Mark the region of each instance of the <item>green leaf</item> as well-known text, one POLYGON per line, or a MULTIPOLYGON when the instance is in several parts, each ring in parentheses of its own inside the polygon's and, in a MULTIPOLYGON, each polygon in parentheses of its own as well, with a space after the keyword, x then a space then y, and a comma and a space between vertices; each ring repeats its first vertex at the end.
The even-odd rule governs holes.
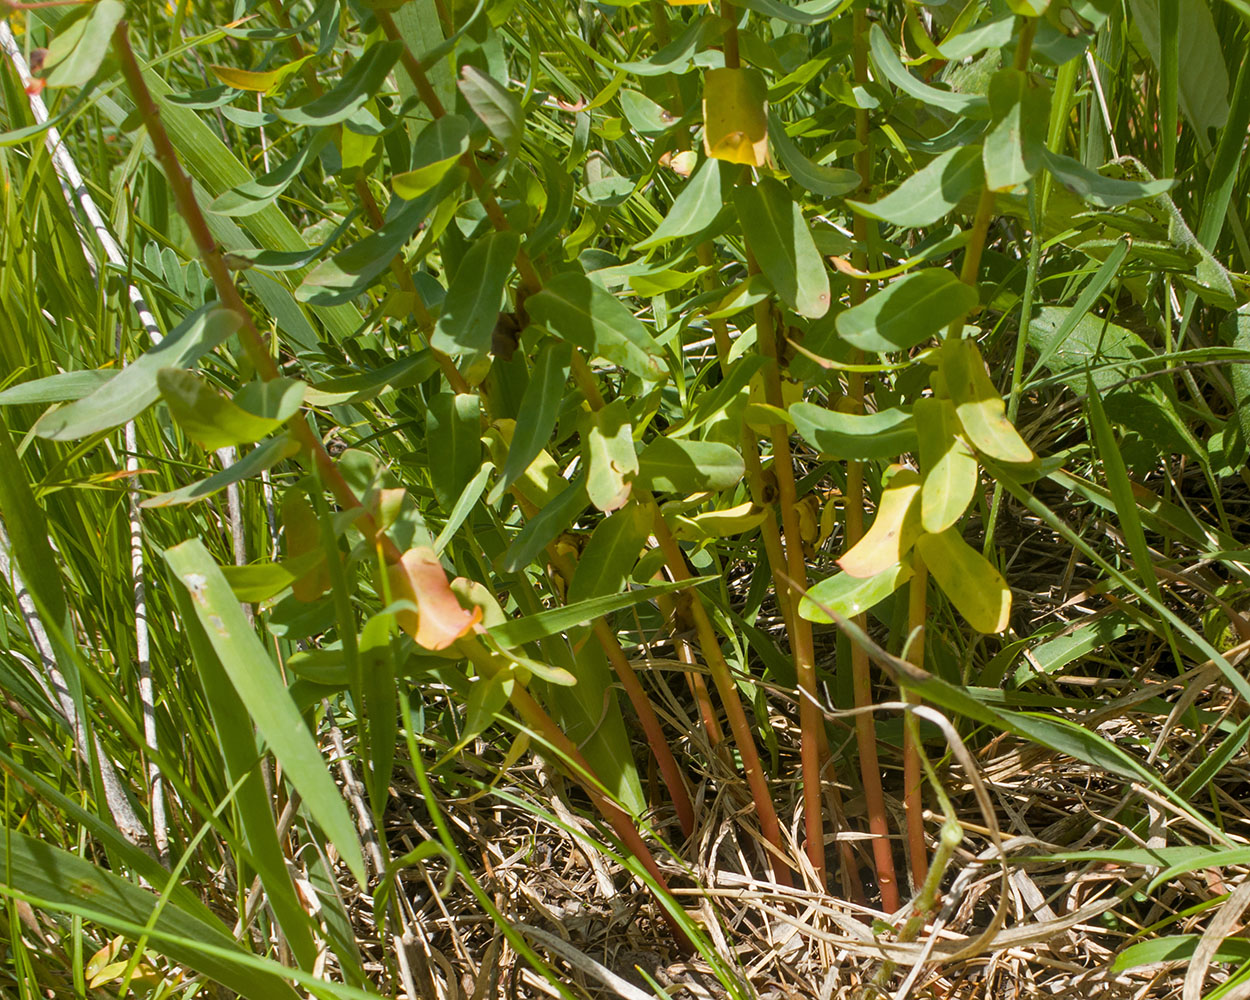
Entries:
POLYGON ((236 483, 248 480, 298 452, 300 445, 290 435, 281 435, 264 442, 237 462, 196 483, 147 499, 141 505, 146 508, 152 508, 186 504, 205 499, 236 483))
POLYGON ((835 324, 839 335, 853 346, 867 352, 884 353, 909 349, 934 336, 944 327, 966 315, 978 303, 977 291, 943 268, 927 268, 912 272, 886 285, 859 304, 838 314, 835 324))
POLYGON ((520 237, 514 230, 491 233, 475 241, 457 268, 429 343, 432 348, 451 355, 487 354, 491 347, 492 332, 499 318, 505 287, 520 245, 520 237))
POLYGON ((704 491, 729 489, 741 481, 745 473, 743 458, 736 449, 726 444, 707 441, 694 441, 659 437, 646 446, 639 457, 639 471, 635 482, 641 487, 653 491, 687 494, 704 491))
POLYGON ((1010 43, 1013 34, 1014 20, 1011 16, 1002 16, 949 37, 938 46, 938 50, 945 59, 956 62, 977 54, 989 48, 1001 48, 1010 43))
POLYGON ((482 460, 480 399, 477 395, 440 392, 429 400, 426 428, 426 445, 430 457, 428 469, 435 494, 444 510, 450 511, 468 482, 478 473, 482 460))
POLYGON ((529 520, 498 561, 499 569, 504 572, 520 572, 532 563, 552 540, 572 525, 588 505, 584 475, 560 492, 541 509, 538 515, 529 520))
POLYGON ((44 61, 44 78, 49 87, 84 87, 96 73, 108 52, 112 41, 114 30, 125 14, 125 5, 119 0, 99 0, 88 8, 90 12, 76 20, 53 38, 49 45, 44 61))
POLYGON ((947 391, 954 403, 959 421, 969 441, 978 449, 987 455, 1005 462, 1018 463, 1032 462, 1035 456, 1005 415, 1005 405, 998 391, 990 380, 983 360, 975 342, 969 339, 948 339, 941 345, 939 366, 947 391))
POLYGON ((68 405, 45 414, 33 429, 38 436, 58 440, 73 440, 124 424, 161 397, 156 378, 161 369, 168 367, 183 368, 224 341, 240 327, 243 318, 213 302, 188 315, 175 330, 94 392, 68 405))
POLYGON ((518 619, 513 619, 489 628, 490 635, 502 646, 519 646, 587 624, 596 619, 687 587, 699 586, 720 578, 716 576, 704 576, 688 580, 666 582, 559 606, 518 619))
POLYGON ((250 626, 221 571, 199 539, 192 539, 164 552, 171 569, 189 593, 198 620, 258 730, 281 765, 285 776, 301 794, 304 808, 321 827, 361 886, 366 883, 363 856, 356 830, 343 799, 314 740, 290 696, 283 679, 250 626))
POLYGON ((980 187, 984 176, 980 146, 961 146, 941 154, 888 195, 873 203, 848 200, 847 204, 867 216, 909 228, 931 225, 950 213, 960 201, 980 187))
POLYGON ((971 94, 961 94, 939 89, 921 82, 911 75, 903 65, 880 25, 874 22, 869 34, 872 59, 883 76, 898 89, 928 105, 968 118, 988 118, 989 111, 987 99, 983 96, 971 94))
POLYGON ((177 368, 165 368, 158 372, 157 383, 172 415, 188 436, 210 450, 243 443, 252 443, 267 435, 298 411, 302 403, 305 387, 304 383, 285 378, 266 383, 255 383, 259 388, 248 395, 248 388, 240 392, 233 401, 224 397, 193 372, 177 368))
MULTIPOLYGON (((1233 392, 1234 416, 1241 430, 1244 440, 1250 442, 1250 363, 1244 362, 1230 365, 1229 378, 1233 392)), ((1247 359, 1250 360, 1250 306, 1244 306, 1222 324, 1222 332, 1225 338, 1231 340, 1231 345, 1235 348, 1247 352, 1247 359)), ((5 394, 0 394, 1 401, 5 394)))
POLYGON ((1109 178, 1091 170, 1075 159, 1045 150, 1042 154, 1046 168, 1067 190, 1094 206, 1108 208, 1167 193, 1175 182, 1167 179, 1141 182, 1109 178))
MULTIPOLYGON (((1112 972, 1119 973, 1137 967, 1166 962, 1185 962, 1192 958, 1203 937, 1199 933, 1161 936, 1129 945, 1117 953, 1110 968, 1112 972)), ((1225 963, 1243 963, 1250 958, 1250 941, 1239 937, 1229 937, 1220 942, 1211 961, 1225 963)))
POLYGON ((722 206, 720 167, 718 160, 707 158, 690 178, 675 199, 668 213, 651 235, 636 245, 636 249, 643 249, 697 233, 707 228, 714 221, 722 206))
POLYGON ((810 192, 825 197, 837 197, 858 189, 863 181, 856 171, 819 165, 808 159, 786 133, 784 124, 770 109, 769 116, 769 135, 774 149, 783 166, 793 180, 810 192))
POLYGON ((648 137, 661 135, 670 129, 677 120, 665 109, 643 94, 631 89, 623 89, 617 94, 623 114, 636 133, 648 137))
POLYGON ((307 275, 295 293, 296 299, 316 305, 335 305, 349 302, 362 292, 379 275, 390 266, 391 260, 399 253, 431 211, 446 197, 463 182, 468 175, 462 166, 456 166, 432 189, 413 201, 404 203, 379 230, 320 264, 307 275))
POLYGON ((627 584, 652 528, 651 519, 644 507, 634 502, 602 520, 596 528, 580 557, 568 591, 568 602, 575 604, 595 598, 619 593, 627 584))
POLYGON ((847 9, 844 0, 816 0, 795 4, 784 3, 779 0, 743 0, 742 5, 770 19, 775 19, 788 23, 809 26, 819 24, 832 18, 841 10, 847 9))
POLYGON ((994 191, 1004 191, 1028 181, 1042 166, 1050 114, 1048 90, 1033 85, 1028 74, 1014 69, 1003 69, 993 75, 989 87, 989 99, 994 123, 983 142, 982 156, 986 186, 994 191))
POLYGON ((622 62, 618 68, 630 74, 642 76, 661 76, 671 73, 682 75, 694 68, 697 55, 708 48, 725 31, 725 22, 717 15, 703 15, 692 20, 689 25, 678 37, 645 60, 622 62))
POLYGON ((341 123, 359 112, 369 100, 378 94, 402 50, 404 43, 397 41, 385 41, 370 46, 332 89, 302 106, 291 108, 281 108, 278 112, 283 119, 296 125, 323 126, 341 123))
POLYGON ((295 155, 260 177, 236 186, 215 199, 208 210, 218 215, 243 216, 254 214, 275 201, 300 173, 304 168, 326 145, 332 134, 329 130, 318 130, 295 155))
POLYGON ((269 600, 294 584, 326 558, 324 552, 317 550, 280 562, 255 563, 238 566, 222 566, 221 570, 238 601, 246 603, 257 603, 269 600))
POLYGON ((979 479, 977 459, 963 439, 954 404, 948 399, 925 397, 915 401, 914 410, 918 441, 918 455, 922 474, 921 511, 922 525, 927 532, 938 533, 954 525, 974 498, 979 479))
POLYGON ((823 454, 842 460, 877 460, 893 458, 916 448, 917 438, 915 421, 910 411, 895 407, 869 414, 851 414, 805 402, 790 405, 789 412, 800 434, 823 454))
MULTIPOLYGON (((70 853, 9 828, 0 840, 0 870, 5 871, 5 886, 57 906, 90 908, 93 918, 103 926, 128 934, 149 925, 159 898, 143 888, 70 853)), ((247 967, 241 960, 249 957, 221 922, 202 913, 186 909, 173 901, 162 909, 153 926, 161 933, 160 951, 174 961, 193 969, 247 1000, 297 1000, 300 994, 274 972, 247 967), (214 953, 197 947, 199 943, 214 948, 214 953)))
POLYGON ((508 150, 513 150, 519 144, 524 127, 521 104, 513 93, 494 79, 472 65, 467 64, 462 67, 458 87, 470 107, 497 141, 508 150))
POLYGON ((912 577, 913 571, 910 560, 905 560, 868 578, 859 578, 845 572, 833 575, 809 587, 799 604, 798 612, 801 617, 814 623, 827 624, 835 621, 825 609, 830 609, 845 618, 852 618, 869 611, 892 594, 912 577))
POLYGON ((587 492, 593 506, 606 513, 616 510, 628 502, 633 481, 639 470, 639 461, 635 447, 629 412, 625 400, 618 399, 602 409, 588 414, 582 436, 582 452, 587 471, 586 478, 587 492))
POLYGON ((526 309, 532 319, 589 354, 603 358, 648 381, 660 381, 667 377, 667 369, 659 346, 627 306, 605 289, 576 272, 564 272, 548 280, 542 291, 526 299, 526 309))
POLYGON ((412 169, 395 175, 391 179, 393 189, 400 198, 413 200, 432 188, 442 180, 463 154, 469 150, 469 123, 458 115, 444 115, 426 126, 418 136, 414 144, 412 169))
MULTIPOLYGON (((1191 125, 1205 137, 1208 129, 1223 127, 1229 112, 1229 79, 1219 32, 1212 15, 1211 5, 1203 0, 1168 0, 1177 5, 1176 22, 1179 29, 1178 36, 1170 41, 1178 46, 1178 85, 1180 106, 1191 125)), ((1161 64, 1160 0, 1129 0, 1133 26, 1139 31, 1146 48, 1157 68, 1161 64)))
POLYGON ((997 633, 1007 628, 1011 607, 1011 592, 1001 574, 988 560, 966 543, 953 527, 942 532, 925 534, 916 541, 916 547, 931 575, 955 607, 972 627, 983 633, 997 633))
POLYGON ((784 185, 771 178, 763 178, 755 185, 740 185, 735 188, 735 201, 749 244, 760 268, 785 303, 801 315, 811 318, 823 316, 829 309, 831 298, 828 276, 824 262, 814 244, 809 226, 784 185))
POLYGON ((563 399, 563 391, 571 368, 572 346, 565 341, 553 340, 546 343, 540 350, 518 411, 527 417, 517 423, 500 477, 488 496, 488 503, 493 506, 497 503, 507 489, 522 475, 547 444, 555 428, 563 399))
POLYGON ((119 372, 114 369, 88 369, 79 371, 68 371, 13 385, 0 393, 0 406, 40 404, 71 401, 80 399, 111 381, 119 372))

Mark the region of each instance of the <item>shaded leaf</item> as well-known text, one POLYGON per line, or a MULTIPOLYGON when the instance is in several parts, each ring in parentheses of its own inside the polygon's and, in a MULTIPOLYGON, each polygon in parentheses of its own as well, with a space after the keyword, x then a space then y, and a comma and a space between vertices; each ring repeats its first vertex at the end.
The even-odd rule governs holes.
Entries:
POLYGON ((865 215, 902 226, 915 227, 931 225, 950 213, 961 200, 980 187, 984 176, 980 146, 962 146, 941 154, 888 195, 873 203, 848 200, 847 204, 865 215))
POLYGON ((686 494, 708 490, 728 489, 741 481, 746 471, 742 457, 736 449, 726 444, 660 437, 647 444, 639 457, 639 471, 636 478, 638 485, 648 490, 686 494))
POLYGON ((978 296, 974 288, 960 281, 956 275, 942 268, 926 268, 915 271, 887 284, 861 303, 838 314, 835 324, 839 335, 850 344, 864 351, 880 353, 909 349, 932 337, 945 326, 963 317, 977 304, 978 296))
POLYGON ((785 303, 801 315, 811 318, 823 316, 829 309, 831 298, 828 274, 823 260, 814 244, 809 226, 784 185, 771 178, 763 178, 755 185, 739 185, 734 189, 735 202, 750 246, 760 268, 785 303))
POLYGON ((900 408, 892 408, 869 414, 847 413, 805 402, 798 402, 788 409, 800 434, 824 454, 842 460, 873 460, 893 458, 916 448, 916 425, 911 412, 900 408))

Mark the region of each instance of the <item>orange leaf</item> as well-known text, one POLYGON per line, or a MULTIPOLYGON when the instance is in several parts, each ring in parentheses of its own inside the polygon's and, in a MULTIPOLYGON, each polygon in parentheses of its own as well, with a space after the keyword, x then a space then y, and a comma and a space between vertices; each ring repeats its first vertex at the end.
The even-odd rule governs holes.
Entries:
POLYGON ((389 567, 388 574, 393 598, 411 600, 417 605, 418 614, 402 610, 397 616, 398 624, 412 636, 418 646, 431 650, 444 650, 470 631, 482 618, 482 610, 478 606, 471 612, 461 606, 449 584, 444 569, 431 548, 418 546, 405 553, 400 562, 389 567))

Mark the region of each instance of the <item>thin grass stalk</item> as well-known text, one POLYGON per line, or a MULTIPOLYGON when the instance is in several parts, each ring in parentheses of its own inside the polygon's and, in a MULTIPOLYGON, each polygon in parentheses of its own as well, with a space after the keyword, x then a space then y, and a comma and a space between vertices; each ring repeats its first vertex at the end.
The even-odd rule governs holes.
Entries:
MULTIPOLYGON (((886 811, 874 721, 870 712, 860 712, 855 719, 857 749, 870 831, 873 835, 872 849, 882 908, 889 913, 898 910, 900 899, 886 811)), ((862 461, 848 461, 846 471, 844 543, 848 552, 864 536, 864 466, 862 461)), ((855 112, 856 137, 860 147, 854 156, 854 166, 860 177, 860 194, 866 194, 872 187, 871 133, 868 110, 857 108, 855 112)), ((854 706, 862 709, 873 703, 870 663, 866 651, 853 642, 850 649, 854 706)), ((856 82, 862 86, 868 83, 868 22, 865 10, 855 9, 853 16, 853 71, 856 82)), ((869 271, 868 245, 870 237, 869 220, 856 212, 853 217, 853 235, 859 247, 852 256, 856 269, 861 272, 869 271)), ((847 392, 855 412, 863 412, 865 389, 863 373, 850 372, 847 381, 847 392)), ((850 302, 854 305, 864 301, 872 288, 870 281, 857 279, 850 283, 850 302)), ((853 622, 862 629, 867 627, 866 616, 860 615, 853 622)))
MULTIPOLYGON (((905 724, 903 745, 904 797, 909 862, 913 888, 918 891, 926 882, 929 868, 923 816, 923 779, 917 726, 905 724)), ((924 669, 926 634, 927 602, 927 569, 919 553, 913 552, 913 575, 909 583, 908 647, 905 658, 918 668, 924 669)), ((918 704, 920 699, 912 690, 903 690, 904 699, 911 704, 918 704)))

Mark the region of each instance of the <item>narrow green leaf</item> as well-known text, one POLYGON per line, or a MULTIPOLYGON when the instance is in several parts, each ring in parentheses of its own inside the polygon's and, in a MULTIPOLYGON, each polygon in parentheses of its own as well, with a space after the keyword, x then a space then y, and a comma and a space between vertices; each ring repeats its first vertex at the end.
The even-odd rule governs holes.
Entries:
POLYGON ((883 76, 898 89, 924 103, 967 118, 988 118, 989 111, 987 99, 982 95, 956 93, 939 89, 919 81, 908 72, 895 52, 892 44, 879 24, 873 23, 869 36, 872 59, 883 76))
POLYGON ((937 533, 955 525, 973 499, 979 480, 977 459, 963 440, 954 404, 948 399, 925 397, 915 401, 914 410, 918 441, 918 455, 922 474, 921 511, 922 525, 927 532, 937 533))
POLYGON ((917 441, 915 421, 910 411, 896 407, 869 414, 851 414, 800 401, 788 409, 800 434, 824 454, 836 459, 867 460, 890 459, 915 449, 917 441))
POLYGON ((366 879, 360 843, 348 809, 314 740, 286 688, 286 684, 250 626, 221 571, 199 539, 192 539, 164 552, 171 569, 189 593, 198 620, 256 726, 294 787, 300 791, 305 809, 321 827, 361 886, 366 879))
POLYGON ((316 132, 295 155, 260 177, 236 186, 216 198, 208 208, 212 213, 229 216, 242 216, 254 214, 276 200, 296 178, 305 167, 326 145, 332 134, 329 130, 321 129, 316 132))
POLYGON ((428 469, 435 494, 444 510, 450 511, 466 485, 479 471, 482 461, 480 401, 478 395, 441 392, 430 399, 427 413, 426 444, 430 459, 428 469))
POLYGON ((769 135, 774 149, 783 166, 793 180, 810 192, 825 197, 837 197, 858 189, 863 181, 857 171, 819 165, 808 159, 786 133, 784 124, 771 109, 769 115, 769 135))
POLYGON ((866 215, 901 226, 914 227, 931 225, 950 213, 961 200, 979 188, 983 181, 984 174, 980 146, 960 146, 941 154, 888 195, 873 203, 848 200, 847 204, 866 215))
POLYGON ((954 528, 940 532, 922 535, 916 542, 916 547, 931 575, 955 607, 972 627, 983 633, 999 633, 1008 626, 1011 607, 1011 592, 1001 574, 989 561, 965 542, 954 528))
MULTIPOLYGON (((1117 953, 1110 967, 1112 972, 1119 973, 1141 966, 1153 965, 1165 962, 1185 962, 1191 959, 1203 938, 1201 934, 1182 934, 1157 937, 1129 945, 1117 953)), ((1236 937, 1229 937, 1219 944, 1211 960, 1220 963, 1234 962, 1243 963, 1250 958, 1250 941, 1236 937)))
POLYGON ((1106 177, 1090 169, 1075 159, 1045 150, 1043 154, 1044 165, 1056 179, 1069 191, 1094 206, 1108 208, 1166 193, 1174 184, 1173 180, 1130 181, 1106 177))
POLYGON ((451 283, 430 342, 432 348, 451 355, 487 354, 491 347, 491 335, 499 317, 505 287, 520 245, 520 236, 514 231, 492 232, 476 241, 462 260, 451 283))
POLYGON ((331 90, 303 105, 293 108, 281 108, 278 112, 283 119, 296 125, 323 126, 341 123, 360 111, 367 101, 378 94, 402 50, 404 43, 397 41, 377 42, 369 47, 331 90))
POLYGON ((625 305, 608 291, 577 272, 564 272, 548 280, 542 291, 526 299, 526 309, 532 319, 581 349, 618 365, 648 381, 660 381, 667 377, 667 370, 661 350, 642 324, 625 305))
POLYGON ((573 524, 588 505, 584 474, 560 492, 542 508, 537 516, 529 520, 498 561, 499 569, 504 572, 520 572, 531 564, 551 541, 573 524))
POLYGON ((711 225, 722 207, 720 161, 708 157, 689 179, 677 196, 668 213, 651 235, 636 245, 636 249, 644 249, 699 232, 711 225))
POLYGON ((576 604, 595 598, 619 593, 627 584, 651 530, 651 519, 645 508, 634 502, 602 520, 596 528, 580 557, 568 593, 569 603, 576 604))
POLYGON ((977 304, 978 296, 974 288, 960 281, 956 275, 942 268, 925 268, 910 273, 886 285, 859 304, 838 314, 836 321, 837 331, 844 340, 863 351, 883 353, 909 349, 932 337, 949 324, 963 317, 977 304))
POLYGON ((760 268, 785 303, 801 315, 817 319, 828 311, 831 299, 828 275, 824 262, 815 246, 808 223, 782 183, 771 178, 763 178, 755 185, 738 185, 734 192, 735 202, 750 246, 760 268))
POLYGON ((742 457, 736 449, 726 444, 707 441, 696 441, 658 437, 645 447, 639 458, 640 465, 636 481, 640 487, 653 491, 687 494, 709 490, 728 489, 740 482, 746 472, 742 457))
POLYGON ((494 79, 472 65, 466 64, 461 69, 461 77, 457 84, 461 93, 473 111, 486 126, 491 135, 507 149, 512 150, 519 144, 524 127, 521 105, 518 99, 511 91, 494 79))
POLYGON ((489 494, 487 502, 492 506, 497 503, 504 493, 528 468, 548 442, 555 428, 563 398, 563 390, 568 378, 571 365, 572 346, 565 341, 553 340, 547 342, 540 351, 524 393, 519 411, 526 417, 517 423, 500 478, 489 494))
POLYGON ((200 481, 143 501, 142 507, 152 508, 186 504, 202 500, 219 492, 232 484, 245 481, 272 467, 281 461, 299 452, 299 445, 294 438, 284 434, 265 441, 234 464, 200 481))
POLYGON ((989 84, 989 99, 994 123, 983 141, 982 155, 986 186, 995 191, 1004 191, 1028 181, 1042 166, 1050 112, 1048 90, 1033 85, 1029 75, 1016 69, 1003 69, 994 74, 989 84))
POLYGON ((462 155, 469 150, 469 123, 458 115, 444 115, 425 127, 414 142, 412 169, 395 175, 391 179, 392 188, 401 199, 412 200, 420 196, 440 182, 462 155))
POLYGON ((88 369, 79 371, 68 371, 13 385, 0 393, 0 406, 42 404, 79 400, 112 380, 119 372, 115 369, 88 369))
POLYGON ((214 301, 188 315, 176 329, 93 393, 44 415, 34 427, 35 434, 55 440, 73 440, 123 424, 141 412, 161 396, 156 377, 160 370, 167 367, 183 368, 227 339, 241 325, 242 317, 219 306, 214 301))

